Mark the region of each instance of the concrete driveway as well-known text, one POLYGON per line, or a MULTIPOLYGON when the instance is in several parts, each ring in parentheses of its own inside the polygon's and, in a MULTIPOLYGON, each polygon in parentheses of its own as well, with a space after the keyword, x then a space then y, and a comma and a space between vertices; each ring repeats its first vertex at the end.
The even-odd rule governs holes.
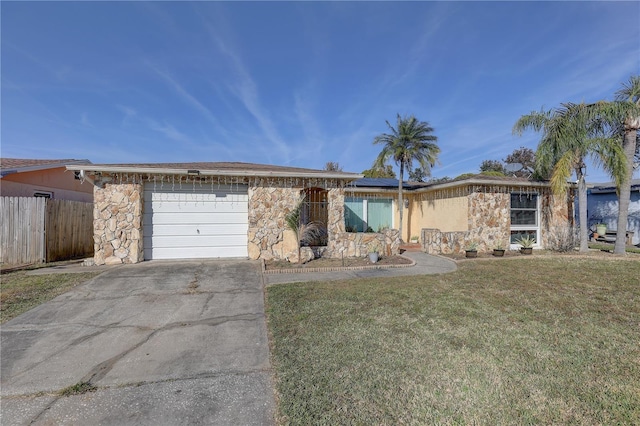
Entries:
POLYGON ((260 268, 256 261, 208 261, 148 262, 111 269, 87 283, 4 324, 1 329, 1 424, 166 424, 273 425, 275 405, 272 385, 260 268), (60 396, 60 390, 87 381, 95 390, 71 396, 60 396))

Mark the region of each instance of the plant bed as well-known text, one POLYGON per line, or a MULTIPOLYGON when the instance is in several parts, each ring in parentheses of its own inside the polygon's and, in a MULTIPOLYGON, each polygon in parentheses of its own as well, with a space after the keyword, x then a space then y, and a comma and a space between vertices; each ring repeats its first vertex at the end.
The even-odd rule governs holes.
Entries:
MULTIPOLYGON (((351 257, 342 259, 336 258, 320 258, 312 260, 303 264, 292 263, 285 260, 271 260, 265 261, 265 270, 294 269, 330 268, 369 266, 373 265, 368 257, 351 257)), ((381 256, 375 264, 376 266, 395 265, 408 265, 413 262, 404 256, 381 256)))

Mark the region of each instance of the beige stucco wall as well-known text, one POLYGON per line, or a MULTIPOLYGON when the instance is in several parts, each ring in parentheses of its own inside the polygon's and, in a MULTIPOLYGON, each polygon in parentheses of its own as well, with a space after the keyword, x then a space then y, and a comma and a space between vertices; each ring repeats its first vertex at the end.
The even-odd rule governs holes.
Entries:
POLYGON ((468 229, 468 202, 467 197, 439 198, 426 198, 416 194, 411 200, 410 208, 406 214, 408 227, 406 234, 407 238, 416 235, 420 235, 422 228, 436 228, 446 232, 457 231, 464 231, 468 229))
POLYGON ((76 201, 89 202, 93 202, 93 186, 88 182, 83 182, 75 178, 73 172, 67 170, 63 167, 51 169, 9 174, 0 179, 0 192, 2 196, 32 197, 34 193, 40 191, 53 193, 53 199, 62 199, 76 201))

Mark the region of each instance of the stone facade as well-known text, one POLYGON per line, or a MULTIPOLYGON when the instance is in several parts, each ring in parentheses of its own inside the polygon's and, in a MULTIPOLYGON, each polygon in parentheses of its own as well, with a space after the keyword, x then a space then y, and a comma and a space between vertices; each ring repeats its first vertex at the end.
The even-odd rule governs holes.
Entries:
MULTIPOLYGON (((462 253, 471 241, 477 243, 479 252, 489 252, 500 243, 504 247, 509 247, 510 231, 510 188, 503 188, 499 191, 491 192, 491 187, 482 187, 475 191, 470 191, 467 197, 469 210, 467 231, 447 232, 432 228, 425 228, 421 230, 421 241, 424 251, 431 254, 455 254, 462 253)), ((539 188, 535 190, 540 196, 540 218, 541 244, 544 248, 552 240, 556 238, 555 234, 567 229, 567 225, 572 225, 571 214, 572 206, 570 197, 562 197, 553 195, 549 188, 539 188)), ((512 188, 514 192, 521 189, 512 188)))
POLYGON ((295 235, 290 230, 285 241, 285 232, 287 228, 285 220, 286 215, 294 209, 300 199, 301 188, 249 187, 249 205, 248 254, 250 259, 288 259, 293 255, 297 256, 297 246, 295 242, 295 235))
POLYGON ((378 247, 380 256, 387 256, 399 254, 399 247, 400 243, 399 230, 395 229, 388 229, 380 233, 350 233, 344 232, 336 235, 334 239, 329 241, 328 252, 329 257, 337 258, 346 257, 364 257, 369 253, 369 249, 374 246, 378 247))
POLYGON ((143 260, 142 222, 142 184, 125 183, 123 184, 105 184, 103 188, 94 187, 94 261, 96 265, 109 265, 125 263, 136 263, 143 260))
MULTIPOLYGON (((298 252, 295 234, 286 227, 285 216, 295 208, 303 192, 303 188, 249 187, 249 221, 248 250, 250 259, 267 259, 288 260, 292 262, 298 262, 298 252)), ((344 214, 344 188, 333 188, 327 189, 327 230, 328 238, 327 247, 322 249, 305 247, 301 249, 302 260, 307 261, 319 256, 334 257, 366 256, 368 252, 368 247, 375 239, 382 250, 383 255, 397 254, 399 250, 399 235, 397 230, 389 230, 381 234, 345 233, 344 214)))

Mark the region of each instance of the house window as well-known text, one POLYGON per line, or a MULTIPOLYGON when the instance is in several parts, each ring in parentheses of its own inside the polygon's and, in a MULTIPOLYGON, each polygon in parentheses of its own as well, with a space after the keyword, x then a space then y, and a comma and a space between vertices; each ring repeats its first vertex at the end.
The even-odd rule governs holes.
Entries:
POLYGON ((46 198, 50 199, 53 198, 53 194, 52 192, 42 191, 37 191, 35 192, 34 193, 34 197, 46 198))
POLYGON ((510 217, 511 221, 510 238, 511 244, 517 244, 516 241, 523 237, 529 236, 535 238, 536 246, 540 243, 539 212, 539 199, 538 194, 533 194, 511 193, 511 197, 510 217))
POLYGON ((393 224, 393 200, 388 198, 345 197, 345 229, 349 232, 378 232, 385 228, 391 228, 393 224))

